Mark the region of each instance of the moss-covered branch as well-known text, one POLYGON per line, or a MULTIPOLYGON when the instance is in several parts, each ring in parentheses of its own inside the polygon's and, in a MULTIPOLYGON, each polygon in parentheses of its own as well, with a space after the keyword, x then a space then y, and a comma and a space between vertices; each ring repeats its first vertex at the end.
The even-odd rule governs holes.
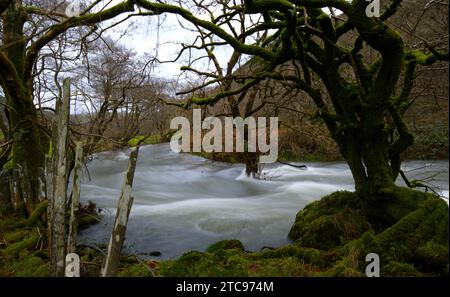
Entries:
POLYGON ((433 52, 435 53, 426 54, 418 50, 409 50, 405 52, 405 59, 408 60, 414 60, 419 64, 425 66, 430 65, 438 61, 449 61, 449 59, 450 53, 440 53, 436 51, 433 52))

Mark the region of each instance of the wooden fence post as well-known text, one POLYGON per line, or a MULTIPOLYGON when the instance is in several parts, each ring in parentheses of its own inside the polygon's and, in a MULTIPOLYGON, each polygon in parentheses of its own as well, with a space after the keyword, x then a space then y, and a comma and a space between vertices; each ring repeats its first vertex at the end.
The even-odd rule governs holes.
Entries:
POLYGON ((55 276, 64 276, 65 272, 66 242, 65 238, 66 234, 66 221, 65 217, 67 190, 67 163, 66 153, 68 134, 68 130, 70 107, 70 79, 66 78, 63 83, 63 92, 57 115, 57 133, 53 141, 56 141, 56 150, 52 152, 55 159, 55 167, 53 173, 55 182, 53 188, 54 192, 53 199, 53 203, 51 227, 52 228, 51 249, 51 266, 55 276))
POLYGON ((80 199, 80 187, 81 167, 83 160, 83 147, 81 142, 76 142, 75 162, 73 178, 73 183, 72 196, 71 209, 69 225, 69 232, 67 248, 67 253, 75 253, 76 249, 76 241, 78 226, 79 209, 80 199))
POLYGON ((52 169, 53 169, 51 157, 47 154, 45 157, 44 178, 45 180, 45 194, 47 198, 48 202, 47 213, 47 237, 48 245, 49 259, 52 259, 52 223, 53 201, 54 203, 53 194, 53 178, 52 169))
POLYGON ((109 243, 106 257, 104 265, 102 269, 102 277, 110 277, 117 276, 117 272, 120 259, 121 251, 123 244, 129 215, 133 201, 132 193, 131 193, 134 176, 139 150, 139 145, 135 150, 131 152, 129 160, 128 168, 118 203, 114 224, 109 243))

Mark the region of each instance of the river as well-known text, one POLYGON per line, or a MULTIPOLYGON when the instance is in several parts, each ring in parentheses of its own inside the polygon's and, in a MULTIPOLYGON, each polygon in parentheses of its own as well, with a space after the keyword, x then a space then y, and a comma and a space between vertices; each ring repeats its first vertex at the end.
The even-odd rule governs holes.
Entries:
MULTIPOLYGON (((265 180, 250 179, 245 176, 243 165, 238 164, 234 165, 212 161, 188 154, 178 154, 171 151, 168 144, 143 146, 140 150, 133 188, 134 202, 129 220, 124 248, 127 253, 142 254, 154 251, 161 252, 161 259, 168 259, 176 257, 190 250, 203 250, 210 244, 223 239, 240 239, 248 250, 258 251, 264 246, 275 247, 280 246, 289 242, 287 235, 298 211, 309 203, 337 190, 355 190, 349 167, 344 162, 304 162, 308 169, 299 169, 288 165, 274 164, 266 165, 264 169, 265 180)), ((81 201, 93 201, 101 208, 105 218, 99 223, 79 233, 79 243, 88 244, 104 244, 108 242, 114 218, 114 214, 127 166, 129 150, 96 154, 93 161, 87 164, 91 178, 84 176, 81 189, 81 201)), ((449 168, 448 161, 409 161, 404 163, 403 168, 410 179, 425 179, 438 189, 448 202, 449 192, 449 168)))

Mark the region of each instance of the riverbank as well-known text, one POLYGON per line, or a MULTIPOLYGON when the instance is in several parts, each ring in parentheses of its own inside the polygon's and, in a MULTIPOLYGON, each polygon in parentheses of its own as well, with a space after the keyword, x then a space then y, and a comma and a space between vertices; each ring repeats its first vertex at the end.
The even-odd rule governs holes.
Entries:
MULTIPOLYGON (((336 192, 306 206, 298 215, 289 235, 296 242, 277 248, 267 248, 260 252, 247 252, 239 240, 222 240, 208 247, 205 252, 191 251, 174 260, 159 261, 152 259, 141 259, 132 255, 122 255, 118 276, 138 276, 142 277, 163 276, 346 276, 365 276, 366 254, 377 253, 381 258, 380 276, 449 276, 448 257, 448 207, 444 201, 429 194, 425 194, 399 187, 395 196, 400 199, 398 206, 402 206, 402 213, 396 222, 389 227, 378 230, 365 216, 358 196, 350 192, 336 192), (409 211, 404 211, 404 205, 408 200, 409 206, 409 211)), ((45 245, 45 229, 38 221, 30 222, 17 214, 14 216, 2 217, 0 244, 0 276, 49 276, 48 254, 45 245)), ((98 276, 106 252, 100 248, 79 245, 77 251, 81 259, 81 276, 98 276)))
POLYGON ((194 251, 186 253, 177 260, 167 261, 160 266, 161 273, 168 276, 341 276, 365 276, 365 268, 369 263, 365 260, 368 254, 375 253, 381 258, 380 276, 448 276, 448 205, 440 199, 430 194, 424 194, 405 188, 395 188, 392 193, 386 194, 399 201, 392 203, 392 207, 401 207, 402 215, 397 211, 395 222, 388 227, 381 227, 366 216, 360 199, 354 192, 336 192, 306 206, 298 215, 289 235, 296 242, 281 247, 254 253, 247 253, 240 242, 235 240, 219 242, 211 246, 203 253, 194 251), (407 204, 410 211, 404 210, 407 204))
MULTIPOLYGON (((279 276, 364 275, 364 258, 346 265, 356 255, 352 252, 349 257, 347 249, 359 249, 358 240, 366 241, 378 251, 383 259, 393 255, 383 253, 386 240, 381 238, 390 235, 382 230, 371 230, 353 207, 358 204, 351 200, 352 195, 344 195, 352 203, 334 205, 311 202, 344 187, 351 191, 351 175, 346 167, 339 163, 326 164, 308 163, 308 170, 300 170, 287 166, 274 166, 268 169, 268 179, 263 181, 254 180, 239 175, 243 166, 210 161, 187 154, 176 154, 171 152, 167 144, 142 147, 134 186, 135 200, 130 218, 120 272, 120 276, 222 275, 279 276), (307 216, 308 234, 317 234, 315 238, 288 243, 274 239, 286 237, 293 225, 299 225, 292 220, 299 209, 308 209, 307 216), (209 248, 204 252, 185 252, 191 250, 202 251, 212 243, 224 238, 241 240, 242 245, 233 240, 232 246, 220 244, 220 248, 209 248), (134 256, 149 251, 161 251, 164 257, 146 257, 134 256), (192 247, 186 238, 194 239, 196 246, 192 247), (332 226, 345 226, 340 230, 333 230, 332 226), (316 246, 317 242, 327 242, 326 246, 316 246), (266 249, 259 253, 262 246, 276 247, 266 249), (178 255, 173 258, 167 252, 174 252, 178 255), (345 222, 341 218, 350 218, 351 222, 345 222), (169 242, 167 249, 159 248, 169 242), (332 234, 323 232, 332 229, 332 234), (317 209, 310 205, 321 205, 317 209)), ((98 276, 104 257, 104 246, 86 242, 86 233, 97 239, 108 238, 111 230, 110 213, 115 207, 127 160, 126 152, 110 152, 100 154, 88 164, 93 183, 83 183, 83 201, 93 200, 106 212, 101 224, 94 225, 88 232, 82 232, 78 252, 82 259, 82 276, 98 276)), ((17 214, 1 220, 9 229, 1 232, 0 263, 2 270, 1 275, 11 276, 30 275, 41 276, 48 272, 48 258, 45 241, 45 224, 39 221, 15 228, 13 222, 26 220, 17 214)), ((445 275, 441 259, 448 259, 448 250, 440 243, 428 242, 416 246, 422 246, 419 254, 404 254, 417 248, 406 246, 393 247, 411 260, 390 260, 391 265, 383 268, 383 275, 445 275), (433 260, 440 268, 423 268, 423 259, 429 259, 428 253, 437 258, 433 260)), ((408 172, 425 174, 436 177, 435 171, 420 164, 406 162, 408 172)), ((427 240, 427 235, 413 230, 403 232, 403 242, 417 238, 427 240)), ((440 220, 430 215, 430 226, 437 230, 436 222, 443 221, 448 229, 448 207, 447 216, 440 220)), ((361 249, 357 256, 361 258, 366 250, 361 249)), ((426 222, 427 216, 420 215, 420 220, 426 222)), ((433 209, 427 209, 425 214, 431 214, 433 209)), ((426 232, 434 233, 427 227, 426 232)), ((440 184, 448 184, 448 179, 440 184)), ((441 204, 438 209, 446 209, 441 204)), ((438 162, 431 163, 444 166, 438 162)), ((324 198, 318 201, 328 201, 324 198)))
MULTIPOLYGON (((279 149, 278 160, 288 162, 318 162, 343 161, 335 142, 328 136, 328 132, 324 130, 322 135, 316 137, 312 135, 302 134, 297 131, 280 126, 279 133, 279 149)), ((441 125, 436 125, 423 131, 418 132, 414 143, 402 156, 404 160, 447 160, 449 155, 448 129, 441 125)), ((169 130, 158 134, 136 136, 130 140, 123 147, 107 145, 107 142, 97 148, 96 153, 106 151, 121 149, 128 147, 134 147, 140 143, 142 145, 157 144, 169 142, 175 130, 169 130)), ((244 163, 243 154, 229 153, 211 153, 202 152, 194 154, 210 160, 231 163, 229 164, 244 163)))

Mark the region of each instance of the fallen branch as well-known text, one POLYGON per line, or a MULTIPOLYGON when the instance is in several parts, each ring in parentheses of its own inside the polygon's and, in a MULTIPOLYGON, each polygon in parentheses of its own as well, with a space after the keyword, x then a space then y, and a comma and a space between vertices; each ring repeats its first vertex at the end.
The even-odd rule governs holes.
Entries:
POLYGON ((284 165, 286 165, 296 168, 301 169, 305 169, 308 167, 305 165, 299 165, 291 164, 286 162, 280 161, 277 162, 284 165))

